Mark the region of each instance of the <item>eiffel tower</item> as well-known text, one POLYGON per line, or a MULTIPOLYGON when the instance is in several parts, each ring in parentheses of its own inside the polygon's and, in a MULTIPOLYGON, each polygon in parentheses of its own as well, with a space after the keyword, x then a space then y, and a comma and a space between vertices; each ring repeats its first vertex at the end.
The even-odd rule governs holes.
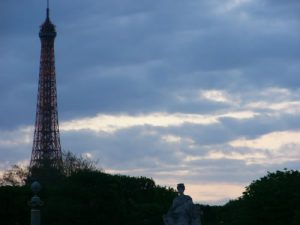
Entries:
POLYGON ((46 18, 44 22, 40 27, 39 35, 41 43, 40 68, 39 75, 38 91, 35 126, 32 151, 30 166, 30 180, 38 180, 41 182, 50 182, 56 179, 58 174, 61 174, 62 168, 62 156, 58 120, 57 97, 55 65, 54 42, 56 35, 55 25, 50 21, 49 10, 49 1, 47 1, 46 18))

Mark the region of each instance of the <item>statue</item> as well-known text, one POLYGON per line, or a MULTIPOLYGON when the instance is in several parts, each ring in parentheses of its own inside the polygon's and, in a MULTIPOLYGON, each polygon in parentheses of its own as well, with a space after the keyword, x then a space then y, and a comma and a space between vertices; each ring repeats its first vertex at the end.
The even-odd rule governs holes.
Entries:
POLYGON ((194 205, 191 197, 187 195, 184 195, 184 193, 185 187, 183 183, 181 183, 177 185, 178 195, 173 201, 172 205, 169 210, 167 214, 163 216, 164 224, 167 225, 200 225, 200 212, 199 208, 195 205, 194 205))

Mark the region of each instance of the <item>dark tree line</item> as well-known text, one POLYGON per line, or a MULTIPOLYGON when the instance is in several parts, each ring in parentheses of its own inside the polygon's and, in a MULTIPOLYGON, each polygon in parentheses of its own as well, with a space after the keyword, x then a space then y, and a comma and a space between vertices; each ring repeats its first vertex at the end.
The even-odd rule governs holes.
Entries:
MULTIPOLYGON (((57 182, 45 185, 39 195, 45 204, 42 208, 42 225, 117 225, 121 224, 140 225, 163 225, 162 216, 168 209, 173 199, 178 194, 172 189, 159 186, 151 179, 144 177, 134 177, 119 175, 111 175, 103 172, 95 168, 95 163, 84 158, 78 157, 71 153, 66 153, 64 159, 64 166, 63 177, 57 182)), ((26 225, 30 223, 30 210, 26 203, 32 196, 29 185, 26 181, 28 170, 14 165, 10 170, 6 171, 0 182, 0 225, 26 225)))
MULTIPOLYGON (((44 177, 49 178, 50 176, 51 183, 60 183, 63 179, 72 175, 80 171, 85 171, 83 170, 92 171, 100 171, 96 167, 96 161, 93 161, 87 158, 81 157, 83 156, 78 156, 69 151, 67 152, 63 152, 62 157, 63 155, 63 168, 59 171, 53 168, 33 168, 33 170, 39 170, 33 172, 37 173, 42 179, 44 175, 44 177)), ((13 165, 10 169, 6 170, 3 175, 0 179, 0 186, 20 186, 24 185, 33 181, 30 176, 33 171, 30 170, 28 166, 23 167, 18 165, 13 165)), ((38 181, 43 184, 45 182, 47 186, 47 180, 44 181, 43 179, 38 181)))
POLYGON ((227 225, 300 225, 300 172, 295 170, 286 170, 282 171, 277 171, 273 173, 269 173, 265 176, 252 182, 246 189, 242 196, 236 200, 229 201, 226 205, 217 207, 207 206, 203 208, 204 215, 203 216, 203 224, 208 225, 220 225, 218 224, 227 225))
MULTIPOLYGON (((156 185, 152 179, 141 177, 131 177, 119 175, 112 175, 104 173, 100 171, 92 171, 84 170, 73 174, 67 178, 58 185, 48 186, 43 188, 39 196, 46 203, 42 208, 42 225, 83 225, 87 224, 92 225, 117 225, 121 224, 140 225, 144 224, 155 225, 162 225, 162 216, 167 210, 176 194, 174 190, 161 187, 156 185)), ((26 202, 31 198, 31 194, 28 186, 4 186, 0 188, 0 211, 1 225, 15 224, 17 222, 21 225, 29 224, 29 208, 26 202)))
MULTIPOLYGON (((139 225, 163 225, 162 215, 166 213, 177 193, 173 189, 157 186, 153 180, 145 177, 132 177, 120 175, 111 175, 96 169, 93 162, 76 156, 70 153, 65 159, 67 161, 63 179, 56 183, 44 186, 39 196, 46 203, 42 208, 42 225, 139 225)), ((202 213, 201 217, 202 225, 300 225, 300 171, 285 170, 271 173, 251 183, 240 198, 230 201, 223 206, 214 206, 204 205, 200 206, 202 213)), ((29 225, 30 211, 27 202, 32 196, 29 186, 25 184, 26 176, 26 170, 16 166, 6 172, 0 181, 0 225, 29 225)))

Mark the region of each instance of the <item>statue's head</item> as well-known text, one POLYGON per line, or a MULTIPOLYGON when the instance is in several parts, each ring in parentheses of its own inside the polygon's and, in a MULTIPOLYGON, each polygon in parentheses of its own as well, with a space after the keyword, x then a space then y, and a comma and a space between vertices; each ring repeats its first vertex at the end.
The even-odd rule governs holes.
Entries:
POLYGON ((185 187, 183 183, 179 183, 178 185, 177 183, 177 189, 179 193, 179 194, 183 194, 185 189, 185 187))

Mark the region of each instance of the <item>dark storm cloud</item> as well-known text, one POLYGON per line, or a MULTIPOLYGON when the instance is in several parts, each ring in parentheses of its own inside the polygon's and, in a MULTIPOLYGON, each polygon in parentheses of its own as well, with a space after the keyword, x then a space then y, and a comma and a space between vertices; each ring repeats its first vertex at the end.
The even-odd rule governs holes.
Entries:
POLYGON ((8 166, 10 166, 19 162, 30 159, 31 149, 31 142, 30 144, 21 146, 16 146, 6 147, 1 146, 0 149, 0 164, 4 164, 4 163, 8 166))
MULTIPOLYGON (((264 115, 262 116, 258 116, 252 119, 247 120, 243 120, 223 119, 222 122, 223 126, 227 128, 227 130, 232 130, 232 132, 241 137, 244 137, 252 139, 263 135, 272 132, 276 132, 288 130, 299 130, 300 126, 299 119, 299 115, 292 115, 274 116, 276 117, 264 115)), ((233 139, 237 138, 236 135, 233 139)))
POLYGON ((39 52, 39 41, 37 35, 37 28, 41 22, 35 12, 39 8, 37 4, 26 4, 25 2, 13 1, 1 1, 0 10, 0 74, 1 78, 0 87, 0 100, 1 104, 0 115, 0 128, 12 129, 22 125, 32 124, 33 120, 32 116, 35 110, 38 72, 39 52))
POLYGON ((17 162, 28 160, 30 156, 31 150, 31 145, 32 143, 30 138, 30 140, 28 139, 32 136, 27 132, 32 132, 32 130, 27 128, 19 127, 19 129, 17 130, 2 130, 1 126, 0 133, 0 168, 2 163, 6 165, 4 166, 8 166, 17 162))
MULTIPOLYGON (((228 182, 238 184, 244 184, 258 177, 258 173, 259 169, 256 165, 246 165, 244 161, 240 160, 224 159, 206 160, 199 160, 191 164, 192 168, 190 174, 187 178, 188 181, 192 183, 196 183, 200 181, 203 183, 208 182, 228 182)), ((262 169, 259 173, 262 176, 266 172, 262 169)))
MULTIPOLYGON (((290 1, 286 4, 276 4, 273 8, 268 1, 252 1, 227 11, 225 9, 230 0, 222 3, 215 1, 195 1, 183 2, 166 0, 162 1, 107 1, 88 1, 74 1, 70 3, 51 1, 51 18, 57 26, 58 35, 56 41, 56 57, 60 112, 61 118, 76 117, 83 115, 94 115, 100 112, 117 112, 122 111, 131 113, 157 111, 211 112, 220 108, 216 104, 181 102, 174 98, 174 94, 192 90, 215 88, 230 89, 240 92, 240 86, 251 88, 273 86, 296 87, 299 83, 297 62, 299 58, 299 32, 295 29, 300 22, 292 15, 288 16, 290 10, 294 11, 299 3, 290 1), (279 10, 281 17, 276 17, 279 10), (258 14, 263 16, 265 11, 265 16, 254 17, 258 14)), ((28 92, 36 93, 36 77, 38 73, 39 50, 38 27, 44 19, 45 6, 39 2, 21 3, 14 1, 5 1, 2 5, 6 10, 1 15, 3 39, 4 59, 1 71, 7 81, 6 88, 22 83, 29 87, 28 92), (10 62, 17 63, 18 67, 13 66, 10 62)), ((14 107, 5 105, 8 110, 18 112, 23 108, 26 97, 31 110, 36 98, 24 93, 24 87, 12 92, 25 97, 20 98, 14 97, 11 102, 21 102, 14 107)), ((15 124, 19 122, 28 123, 33 110, 25 112, 15 124)), ((9 95, 4 88, 1 96, 9 95)))
POLYGON ((274 17, 282 19, 292 21, 290 20, 295 20, 299 19, 299 15, 298 10, 300 6, 299 1, 295 0, 277 1, 267 0, 263 0, 265 1, 257 1, 258 6, 262 6, 260 7, 254 7, 252 11, 254 15, 259 16, 263 18, 269 17, 270 18, 274 18, 274 17))
POLYGON ((144 127, 135 127, 137 128, 128 129, 120 131, 113 135, 103 134, 98 134, 91 132, 72 132, 62 136, 66 142, 64 146, 69 146, 67 147, 79 153, 84 152, 89 152, 93 154, 95 158, 99 159, 100 166, 106 168, 106 167, 118 169, 135 169, 143 167, 144 168, 152 168, 156 163, 158 167, 162 162, 166 165, 171 164, 175 164, 179 162, 178 156, 172 154, 172 149, 167 145, 161 142, 158 134, 154 135, 145 135, 148 131, 148 129, 144 127), (81 140, 84 136, 87 141, 85 144, 81 140), (81 138, 74 138, 77 136, 81 138))
MULTIPOLYGON (((295 85, 299 82, 295 58, 300 58, 297 50, 299 43, 297 39, 300 35, 293 29, 295 25, 289 28, 294 34, 282 32, 281 27, 268 22, 264 22, 251 24, 251 19, 235 24, 237 17, 230 14, 221 15, 230 18, 223 21, 215 19, 212 15, 205 14, 205 22, 209 18, 212 23, 211 27, 202 26, 201 21, 202 16, 195 13, 189 4, 185 5, 175 4, 166 15, 162 15, 163 8, 167 4, 163 4, 159 10, 153 9, 139 17, 135 17, 135 14, 128 14, 109 20, 105 18, 99 21, 97 26, 93 26, 88 29, 84 27, 87 21, 83 19, 78 42, 85 44, 77 46, 75 40, 71 41, 82 55, 76 58, 73 64, 87 65, 92 64, 96 67, 107 68, 112 66, 119 69, 115 76, 97 80, 106 72, 102 70, 85 71, 83 66, 78 72, 65 71, 65 74, 71 74, 69 82, 76 82, 76 76, 81 77, 82 81, 88 82, 92 79, 94 87, 89 85, 85 88, 84 82, 73 83, 79 96, 83 96, 91 90, 99 96, 99 101, 105 101, 110 103, 110 107, 96 107, 88 104, 94 102, 95 94, 90 101, 85 102, 85 109, 93 108, 95 110, 122 110, 129 111, 133 108, 140 111, 148 111, 144 109, 163 105, 166 110, 176 111, 177 108, 165 103, 171 103, 169 94, 178 92, 193 88, 235 88, 236 91, 240 91, 240 86, 251 88, 268 86, 295 85), (145 71, 136 70, 135 66, 142 65, 152 61, 159 62, 152 65, 145 71), (144 99, 144 105, 135 104, 138 99, 144 99), (182 13, 182 9, 191 11, 191 16, 182 13), (122 96, 122 102, 118 101, 117 94, 122 96), (97 84, 102 82, 104 85, 97 88, 97 84), (93 76, 86 76, 87 73, 94 73, 93 76), (133 66, 126 69, 126 65, 133 66), (123 78, 129 81, 124 83, 123 78)), ((96 20, 97 16, 93 15, 92 21, 96 20)), ((65 58, 73 61, 71 56, 65 58)), ((182 106, 178 110, 186 107, 182 106)), ((194 110, 191 105, 190 110, 194 110)))

